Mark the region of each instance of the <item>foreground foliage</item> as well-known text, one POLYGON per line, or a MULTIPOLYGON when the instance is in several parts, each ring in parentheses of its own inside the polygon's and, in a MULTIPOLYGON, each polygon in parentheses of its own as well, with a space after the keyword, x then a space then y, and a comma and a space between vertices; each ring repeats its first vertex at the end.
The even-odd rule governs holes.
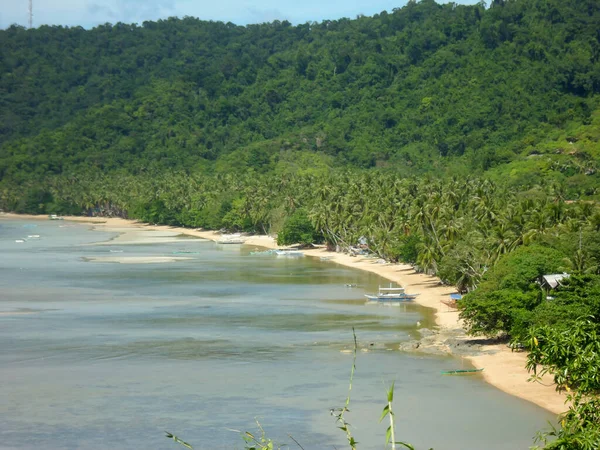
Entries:
POLYGON ((539 434, 539 440, 545 444, 544 448, 560 450, 594 450, 600 448, 600 379, 600 323, 593 317, 577 320, 568 326, 559 328, 546 325, 530 330, 529 351, 527 367, 533 374, 534 381, 546 373, 552 374, 558 390, 568 390, 570 406, 568 411, 561 418, 561 428, 539 434))
POLYGON ((558 391, 568 391, 568 410, 559 417, 560 427, 539 433, 538 441, 544 444, 543 448, 561 450, 593 450, 600 447, 600 340, 600 276, 574 272, 568 279, 561 280, 561 285, 548 296, 535 281, 540 279, 539 275, 560 264, 560 253, 548 248, 526 247, 509 255, 488 274, 481 288, 466 297, 461 307, 461 315, 471 333, 492 336, 503 333, 512 338, 515 346, 522 346, 528 351, 527 368, 532 374, 531 381, 540 382, 543 375, 551 375, 558 391), (503 273, 503 267, 512 268, 513 274, 503 273))

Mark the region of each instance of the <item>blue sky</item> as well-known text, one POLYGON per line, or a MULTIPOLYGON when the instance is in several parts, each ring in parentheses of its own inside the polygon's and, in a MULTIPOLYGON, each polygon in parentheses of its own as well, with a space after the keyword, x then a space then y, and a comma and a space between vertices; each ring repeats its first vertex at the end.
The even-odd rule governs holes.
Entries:
MULTIPOLYGON (((186 15, 208 20, 230 21, 237 24, 259 23, 275 20, 288 20, 294 24, 345 17, 354 18, 359 14, 370 15, 386 10, 391 12, 395 8, 403 6, 406 0, 270 0, 77 0, 33 0, 34 8, 34 27, 42 24, 75 26, 80 25, 86 28, 108 22, 140 23, 146 20, 153 20, 175 16, 182 17, 186 15)), ((0 28, 6 28, 12 24, 28 25, 28 0, 0 0, 0 28)), ((455 0, 457 4, 475 4, 478 0, 455 0)))

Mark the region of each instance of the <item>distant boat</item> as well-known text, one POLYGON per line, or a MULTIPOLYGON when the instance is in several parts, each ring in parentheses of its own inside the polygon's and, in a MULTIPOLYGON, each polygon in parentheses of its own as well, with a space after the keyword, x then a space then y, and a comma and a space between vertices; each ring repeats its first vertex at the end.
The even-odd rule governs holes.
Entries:
POLYGON ((304 256, 304 253, 300 251, 296 250, 276 250, 275 253, 277 256, 292 257, 300 257, 304 256))
POLYGON ((373 295, 369 294, 364 295, 370 300, 374 301, 383 302, 381 301, 402 302, 411 301, 415 299, 417 295, 415 294, 406 294, 404 287, 391 287, 391 283, 389 288, 385 288, 379 287, 378 293, 373 295))
POLYGON ((23 239, 17 239, 16 238, 15 243, 23 243, 26 241, 23 239))
POLYGON ((254 251, 250 252, 250 255, 271 255, 275 254, 276 250, 272 249, 267 249, 269 250, 261 251, 254 251))
POLYGON ((244 239, 241 238, 241 234, 237 233, 236 234, 232 234, 222 235, 220 240, 215 241, 219 244, 244 244, 244 239))
POLYGON ((51 214, 47 217, 49 217, 49 220, 63 220, 64 218, 55 214, 51 214))
POLYGON ((441 374, 444 375, 465 375, 477 373, 481 372, 485 369, 483 368, 479 368, 481 369, 462 369, 458 370, 442 371, 441 374))
POLYGON ((40 235, 28 235, 28 238, 32 238, 35 239, 40 238, 40 235))

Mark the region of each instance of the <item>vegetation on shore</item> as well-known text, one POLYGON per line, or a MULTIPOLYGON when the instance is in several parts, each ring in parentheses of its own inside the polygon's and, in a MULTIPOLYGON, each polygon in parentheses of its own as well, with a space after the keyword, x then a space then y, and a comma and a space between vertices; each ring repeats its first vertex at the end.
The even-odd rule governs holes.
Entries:
POLYGON ((495 0, 470 6, 410 0, 405 7, 373 16, 297 25, 279 21, 245 27, 190 18, 100 26, 90 30, 44 26, 30 31, 14 25, 0 33, 0 209, 17 212, 122 216, 153 223, 277 234, 280 244, 321 241, 344 248, 364 242, 383 259, 406 262, 468 293, 460 305, 469 333, 509 337, 529 352, 529 369, 554 374, 559 389, 571 389, 575 400, 549 448, 584 449, 600 447, 597 393, 599 389, 597 337, 600 325, 600 174, 600 11, 596 0, 495 0), (539 284, 542 274, 570 273, 555 291, 544 291, 539 284))
POLYGON ((569 409, 560 417, 560 428, 541 432, 538 439, 546 449, 569 450, 592 450, 600 447, 600 281, 597 249, 600 242, 600 232, 580 224, 579 232, 570 232, 559 227, 556 232, 540 239, 538 245, 524 246, 505 256, 485 274, 479 288, 466 296, 459 305, 469 333, 495 337, 503 335, 511 339, 514 347, 524 348, 528 353, 527 369, 532 373, 531 382, 541 382, 541 375, 551 374, 557 390, 568 392, 569 409), (555 289, 544 287, 543 274, 561 272, 569 271, 555 289))

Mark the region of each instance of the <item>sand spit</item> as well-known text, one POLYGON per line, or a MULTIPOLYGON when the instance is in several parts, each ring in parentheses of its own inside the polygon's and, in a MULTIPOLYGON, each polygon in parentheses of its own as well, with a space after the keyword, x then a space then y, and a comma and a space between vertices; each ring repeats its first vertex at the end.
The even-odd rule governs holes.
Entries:
POLYGON ((20 316, 21 315, 30 315, 38 313, 42 311, 32 310, 16 310, 14 311, 0 311, 0 317, 20 316))
MULTIPOLYGON (((453 353, 463 357, 477 368, 484 368, 482 374, 487 382, 503 391, 531 402, 552 412, 558 414, 567 410, 565 395, 557 393, 550 377, 542 380, 544 384, 527 382, 530 376, 525 369, 526 354, 518 352, 514 352, 504 343, 488 344, 466 336, 457 311, 446 306, 442 301, 449 298, 449 294, 455 292, 454 288, 442 284, 438 278, 416 272, 409 264, 380 264, 377 259, 331 252, 323 248, 304 250, 305 255, 320 258, 352 268, 369 271, 405 287, 407 292, 418 295, 414 302, 434 310, 438 329, 423 338, 417 348, 412 347, 411 351, 453 353)), ((99 230, 124 232, 135 228, 136 232, 146 230, 167 232, 174 234, 164 237, 173 239, 175 235, 183 234, 216 241, 222 237, 218 232, 163 226, 149 225, 130 220, 114 218, 65 217, 65 220, 89 223, 99 230)), ((245 245, 274 249, 278 247, 275 240, 269 236, 249 236, 245 238, 245 245)), ((0 217, 23 219, 44 220, 46 216, 3 214, 0 217)))
MULTIPOLYGON (((151 230, 132 228, 114 228, 101 225, 104 231, 116 232, 120 234, 114 238, 109 240, 91 244, 89 245, 124 245, 147 244, 178 242, 193 242, 204 241, 207 239, 195 238, 191 238, 187 235, 178 232, 159 230, 151 230)), ((95 225, 94 228, 100 229, 100 225, 95 225)))
POLYGON ((170 263, 183 260, 188 260, 193 258, 185 257, 155 256, 145 256, 141 257, 125 256, 108 256, 106 257, 87 257, 81 258, 87 262, 108 263, 133 264, 145 264, 166 263, 170 263))

